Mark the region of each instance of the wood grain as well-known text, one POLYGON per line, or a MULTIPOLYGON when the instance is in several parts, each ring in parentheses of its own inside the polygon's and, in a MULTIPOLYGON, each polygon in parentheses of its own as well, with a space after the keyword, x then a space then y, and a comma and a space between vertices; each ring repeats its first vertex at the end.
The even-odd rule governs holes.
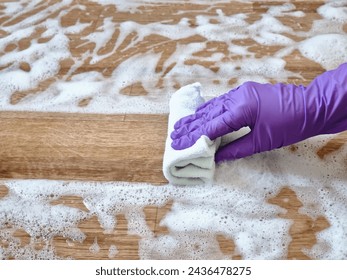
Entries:
POLYGON ((163 115, 98 115, 76 114, 0 112, 0 147, 0 178, 67 179, 113 181, 147 182, 157 184, 166 183, 162 173, 162 160, 167 128, 167 116, 163 115))
MULTIPOLYGON (((0 132, 0 177, 18 179, 65 179, 146 182, 160 185, 166 182, 162 174, 162 159, 167 126, 167 115, 103 115, 13 112, 0 112, 0 125, 3 129, 0 132)), ((74 242, 61 236, 54 237, 53 242, 57 255, 64 258, 89 259, 138 259, 138 243, 141 237, 127 234, 127 218, 120 214, 117 218, 117 227, 114 232, 105 234, 95 216, 80 223, 79 227, 86 236, 83 243, 74 242), (114 258, 109 250, 113 244, 117 247, 118 253, 114 258), (98 243, 99 251, 94 253, 91 249, 94 242, 98 243)), ((303 249, 311 248, 316 243, 316 233, 328 227, 329 223, 323 215, 314 220, 308 216, 300 213, 301 202, 290 187, 283 187, 282 192, 267 201, 286 209, 287 213, 279 217, 293 221, 290 232, 292 238, 287 255, 287 259, 309 259, 303 249)), ((156 235, 169 233, 167 228, 160 226, 160 221, 171 210, 172 202, 162 207, 146 207, 144 210, 148 226, 156 235)), ((321 157, 337 151, 347 142, 347 133, 340 133, 316 153, 321 157)), ((243 257, 235 253, 235 245, 233 241, 219 234, 217 240, 223 253, 234 259, 240 259, 243 257)), ((64 196, 50 203, 54 205, 60 204, 88 211, 80 196, 64 196)), ((16 230, 15 235, 23 245, 28 244, 28 233, 23 230, 16 230)), ((0 199, 6 197, 9 189, 4 185, 0 185, 0 199)), ((43 246, 40 240, 36 240, 35 247, 43 246)))

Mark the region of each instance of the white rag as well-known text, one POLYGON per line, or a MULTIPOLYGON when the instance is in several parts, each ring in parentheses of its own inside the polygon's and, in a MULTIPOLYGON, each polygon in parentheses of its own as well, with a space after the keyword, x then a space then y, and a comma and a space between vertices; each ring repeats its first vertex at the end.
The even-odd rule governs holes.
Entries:
POLYGON ((194 185, 212 183, 215 169, 215 163, 214 159, 215 153, 220 144, 220 138, 212 141, 206 136, 201 136, 193 146, 183 150, 176 150, 171 147, 172 140, 170 136, 171 133, 174 129, 174 124, 183 117, 194 113, 198 106, 199 106, 205 102, 200 93, 201 89, 200 83, 195 83, 183 87, 173 94, 170 100, 170 111, 168 123, 168 136, 167 136, 163 162, 163 171, 164 175, 169 182, 176 185, 194 185))

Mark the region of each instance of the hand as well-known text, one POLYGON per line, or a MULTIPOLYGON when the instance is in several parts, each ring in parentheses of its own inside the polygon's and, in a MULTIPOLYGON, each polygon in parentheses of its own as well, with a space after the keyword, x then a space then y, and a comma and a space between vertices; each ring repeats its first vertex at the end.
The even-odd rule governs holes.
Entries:
POLYGON ((347 129, 347 62, 336 69, 325 73, 315 78, 308 87, 301 86, 278 84, 273 85, 248 82, 219 97, 213 99, 199 107, 194 114, 183 118, 177 122, 171 135, 173 149, 180 150, 192 146, 202 135, 206 135, 212 140, 247 126, 251 129, 250 133, 220 148, 215 155, 216 162, 241 158, 257 153, 270 150, 295 143, 319 134, 327 134, 340 132, 347 129))

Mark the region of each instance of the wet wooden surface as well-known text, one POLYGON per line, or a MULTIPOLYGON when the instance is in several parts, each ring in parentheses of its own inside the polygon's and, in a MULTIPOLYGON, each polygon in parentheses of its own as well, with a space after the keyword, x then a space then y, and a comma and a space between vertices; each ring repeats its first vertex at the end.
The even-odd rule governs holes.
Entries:
POLYGON ((167 115, 100 115, 78 114, 48 113, 34 113, 0 112, 0 144, 2 148, 0 154, 0 178, 22 178, 70 179, 83 180, 145 182, 159 184, 167 182, 162 174, 162 159, 167 127, 167 115))
MULTIPOLYGON (((0 179, 54 179, 146 182, 160 186, 166 182, 161 170, 167 124, 167 115, 102 115, 55 113, 11 112, 0 112, 0 179)), ((95 217, 82 222, 79 227, 86 236, 85 242, 67 246, 67 240, 62 237, 54 238, 54 245, 58 256, 82 259, 109 259, 109 244, 116 244, 119 252, 115 258, 120 259, 137 259, 139 236, 127 234, 127 220, 124 215, 118 215, 117 229, 112 233, 106 235, 95 217), (97 254, 91 253, 89 249, 96 237, 101 250, 97 254)), ((329 222, 322 216, 315 220, 299 212, 302 203, 290 188, 284 185, 282 191, 268 202, 280 206, 288 210, 281 218, 290 219, 293 223, 290 229, 292 240, 289 247, 287 259, 307 259, 303 249, 310 248, 316 243, 316 233, 330 226, 329 222)), ((115 53, 113 59, 103 60, 93 65, 86 62, 75 70, 75 74, 93 70, 101 71, 106 77, 126 57, 141 54, 142 50, 147 50, 153 41, 158 44, 154 51, 162 52, 162 62, 159 62, 159 68, 171 53, 171 49, 176 47, 175 42, 163 37, 153 36, 147 38, 141 45, 122 53, 115 53)), ((128 20, 153 22, 169 16, 173 9, 182 9, 193 25, 195 16, 201 11, 201 7, 187 5, 179 7, 175 5, 165 4, 141 14, 118 13, 117 21, 128 20)), ((286 69, 301 73, 303 79, 292 78, 288 81, 306 84, 313 78, 324 71, 321 66, 305 58, 297 50, 286 57, 286 69)), ((64 16, 62 26, 71 26, 79 19, 83 22, 92 23, 89 29, 94 30, 99 24, 98 17, 102 14, 109 15, 116 12, 110 7, 105 10, 94 2, 90 2, 89 16, 84 11, 68 13, 64 16)), ((16 92, 11 98, 11 103, 15 105, 30 94, 36 94, 43 91, 57 79, 63 78, 68 81, 71 77, 70 69, 73 63, 72 59, 63 59, 60 64, 60 70, 57 76, 43 81, 34 89, 16 92)), ((312 20, 319 18, 316 9, 323 1, 294 1, 307 15, 303 18, 279 18, 288 25, 306 31, 312 26, 312 20)), ((171 203, 161 208, 151 207, 145 208, 146 222, 155 234, 165 234, 167 229, 159 225, 161 220, 171 208, 171 203)), ((254 15, 247 20, 257 20, 265 9, 263 1, 251 4, 227 4, 223 9, 231 13, 240 12, 250 12, 254 15)), ((341 148, 347 142, 347 133, 342 133, 317 152, 320 158, 341 148)), ((264 47, 254 41, 240 40, 238 45, 247 45, 260 57, 265 54, 270 55, 276 51, 276 47, 264 47)), ((222 236, 216 236, 223 253, 237 259, 243 257, 235 254, 234 241, 222 236)), ((74 56, 79 56, 87 50, 94 48, 90 45, 81 45, 81 38, 71 34, 71 49, 74 56)), ((56 203, 72 206, 87 211, 86 207, 79 196, 61 197, 56 203)), ((135 95, 147 95, 141 84, 135 84, 131 87, 124 88, 122 94, 135 95)), ((0 23, 13 24, 31 16, 30 13, 17 18, 10 19, 3 16, 0 23)), ((213 70, 214 66, 202 61, 203 57, 209 54, 207 50, 197 61, 187 61, 187 65, 198 63, 213 70)), ((24 244, 28 244, 30 237, 24 230, 17 230, 16 235, 24 244)), ((18 48, 25 49, 32 38, 18 42, 18 48)), ((6 197, 8 190, 4 184, 0 188, 0 199, 6 197)), ((30 65, 21 64, 22 71, 30 71, 30 65)), ((81 107, 88 105, 88 98, 79 101, 81 107)), ((112 47, 112 40, 104 47, 104 53, 112 47)), ((193 37, 185 40, 198 41, 205 40, 200 37, 193 37)), ((38 30, 33 36, 39 38, 43 30, 38 30)), ((84 30, 85 36, 91 30, 84 30)), ((173 22, 180 18, 170 18, 173 22)), ((218 46, 223 50, 223 43, 218 46)), ((52 1, 46 1, 49 6, 52 1)), ((230 80, 231 87, 234 81, 230 80)))
MULTIPOLYGON (((167 115, 101 115, 0 112, 0 126, 4 129, 0 130, 0 177, 20 179, 32 178, 41 179, 59 179, 146 182, 155 184, 159 186, 167 181, 162 174, 161 166, 167 127, 167 115)), ((105 234, 96 217, 84 221, 78 226, 86 236, 83 243, 69 241, 63 237, 56 237, 53 242, 58 256, 82 259, 109 259, 109 249, 111 244, 116 244, 118 252, 116 259, 138 259, 138 244, 140 236, 127 234, 127 218, 123 215, 117 215, 117 227, 113 233, 105 234), (100 248, 99 252, 93 253, 89 249, 97 238, 100 248)), ((277 205, 288 211, 280 217, 293 221, 290 231, 292 239, 286 256, 290 259, 308 259, 303 250, 312 247, 316 241, 316 233, 330 226, 327 220, 323 215, 314 220, 307 215, 302 214, 299 210, 302 204, 293 190, 285 186, 277 196, 270 199, 269 203, 277 205)), ((158 235, 167 233, 167 229, 160 226, 161 220, 171 208, 171 203, 160 208, 149 206, 144 209, 147 224, 154 234, 158 235)), ((339 150, 347 141, 347 133, 341 133, 316 152, 323 159, 326 155, 339 150)), ((234 241, 221 235, 217 237, 222 252, 234 259, 243 258, 236 254, 234 241)), ((81 198, 77 196, 67 196, 60 199, 54 203, 78 208, 84 211, 88 211, 81 198)), ((16 236, 22 240, 23 245, 29 244, 30 236, 23 230, 16 230, 16 236)), ((5 186, 0 186, 0 199, 6 197, 8 190, 5 186)))

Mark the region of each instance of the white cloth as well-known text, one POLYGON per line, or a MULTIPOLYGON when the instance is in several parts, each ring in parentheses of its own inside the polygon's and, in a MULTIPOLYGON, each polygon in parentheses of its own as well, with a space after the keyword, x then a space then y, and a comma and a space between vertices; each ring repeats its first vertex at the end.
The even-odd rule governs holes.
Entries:
POLYGON ((214 159, 215 153, 220 143, 220 139, 219 138, 212 142, 207 136, 200 137, 194 145, 184 150, 176 150, 171 147, 172 140, 170 136, 171 133, 174 129, 174 124, 183 117, 194 113, 198 106, 205 102, 200 93, 201 87, 200 83, 195 83, 183 87, 173 94, 170 100, 170 111, 168 123, 168 136, 167 136, 163 162, 163 171, 164 175, 169 182, 176 185, 194 185, 212 183, 215 169, 215 163, 214 159))

